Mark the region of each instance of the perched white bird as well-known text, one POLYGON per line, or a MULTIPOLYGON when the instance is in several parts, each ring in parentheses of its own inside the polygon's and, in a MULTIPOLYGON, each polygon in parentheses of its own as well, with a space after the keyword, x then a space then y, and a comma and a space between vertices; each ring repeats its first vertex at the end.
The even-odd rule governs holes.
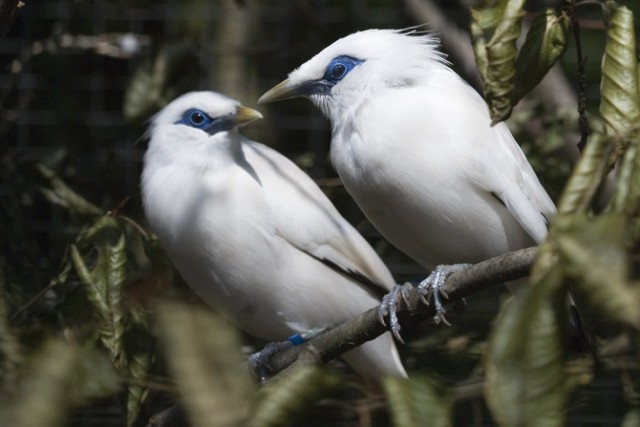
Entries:
MULTIPOLYGON (((394 281, 389 271, 368 243, 339 213, 315 183, 291 161, 270 148, 241 136, 237 128, 262 117, 257 111, 242 106, 235 100, 214 92, 192 92, 177 98, 156 115, 150 127, 150 143, 144 159, 142 190, 144 209, 149 222, 178 271, 196 294, 247 332, 265 340, 286 340, 290 335, 339 324, 379 304, 381 297, 393 287, 394 281)), ((345 361, 365 377, 375 377, 385 374, 406 376, 391 337, 388 333, 343 355, 345 361)))
MULTIPOLYGON (((371 222, 390 242, 425 267, 431 269, 441 264, 471 263, 542 242, 547 233, 548 218, 555 214, 555 207, 505 124, 492 125, 488 109, 481 96, 451 69, 437 48, 438 41, 432 36, 414 31, 373 30, 355 33, 338 40, 289 74, 289 78, 264 94, 258 102, 268 102, 304 95, 320 108, 332 125, 331 160, 346 188, 371 222)), ((436 275, 446 276, 447 268, 440 267, 419 288, 427 294, 436 275)), ((437 303, 441 320, 444 309, 437 303)), ((392 328, 400 329, 392 317, 392 328)))

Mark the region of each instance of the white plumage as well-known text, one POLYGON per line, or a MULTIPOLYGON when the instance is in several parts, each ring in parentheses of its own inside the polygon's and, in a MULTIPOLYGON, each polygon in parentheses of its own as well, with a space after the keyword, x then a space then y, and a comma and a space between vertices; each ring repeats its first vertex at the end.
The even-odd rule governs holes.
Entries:
MULTIPOLYGON (((151 140, 145 156, 142 183, 143 204, 148 221, 183 278, 202 299, 250 334, 266 340, 284 340, 290 335, 341 323, 379 304, 380 296, 395 285, 391 274, 370 246, 340 214, 310 178, 290 161, 270 148, 240 136, 237 127, 261 117, 258 112, 239 105, 237 101, 213 92, 194 92, 179 97, 157 114, 150 127, 151 140)), ((406 376, 390 335, 386 334, 348 353, 343 357, 358 372, 368 377, 384 374, 406 376)))
POLYGON ((437 40, 427 34, 389 30, 366 30, 340 39, 292 72, 287 79, 263 95, 258 102, 268 102, 298 96, 306 96, 321 109, 332 124, 331 159, 344 185, 372 223, 393 244, 427 268, 442 264, 475 262, 541 242, 547 234, 547 220, 555 213, 555 207, 505 124, 500 123, 492 127, 488 108, 478 93, 449 68, 441 53, 437 52, 437 40))

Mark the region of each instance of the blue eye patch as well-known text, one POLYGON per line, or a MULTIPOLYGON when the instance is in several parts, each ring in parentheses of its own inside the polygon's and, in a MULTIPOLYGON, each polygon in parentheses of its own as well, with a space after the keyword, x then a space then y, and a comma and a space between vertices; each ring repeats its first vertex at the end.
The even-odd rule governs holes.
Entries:
POLYGON ((213 118, 200 109, 193 108, 186 111, 183 115, 180 120, 176 121, 175 124, 183 124, 195 128, 200 129, 212 135, 222 131, 226 131, 232 129, 234 125, 234 114, 225 115, 220 117, 213 118))
POLYGON ((334 84, 338 82, 344 78, 352 69, 364 62, 364 60, 357 59, 349 56, 342 55, 335 58, 330 62, 325 71, 323 78, 326 81, 334 84))

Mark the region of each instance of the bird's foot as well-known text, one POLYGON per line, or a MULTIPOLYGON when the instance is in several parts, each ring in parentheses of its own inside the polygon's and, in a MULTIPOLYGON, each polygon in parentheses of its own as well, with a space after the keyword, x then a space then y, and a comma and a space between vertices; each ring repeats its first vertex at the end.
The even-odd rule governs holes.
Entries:
MULTIPOLYGON (((397 305, 401 298, 406 305, 407 303, 408 293, 414 286, 408 282, 403 285, 395 285, 392 291, 384 296, 378 310, 379 321, 386 326, 385 319, 388 315, 389 321, 389 328, 395 338, 400 342, 404 344, 405 343, 400 334, 401 327, 397 315, 397 305)), ((425 303, 428 303, 421 294, 419 294, 425 303)))
POLYGON ((254 373, 258 376, 260 382, 263 383, 268 379, 268 375, 271 371, 269 364, 269 359, 275 354, 286 349, 295 346, 290 340, 279 342, 270 342, 261 350, 250 355, 248 359, 249 365, 254 373))
POLYGON ((320 328, 305 332, 301 334, 297 333, 289 337, 287 340, 279 342, 270 342, 261 350, 250 355, 248 358, 249 365, 254 373, 256 373, 261 383, 263 383, 268 379, 268 375, 272 370, 269 364, 270 358, 275 354, 292 347, 302 344, 308 340, 317 336, 323 332, 328 328, 320 328))
POLYGON ((446 311, 440 297, 449 298, 444 289, 445 280, 449 274, 462 270, 468 267, 471 264, 454 264, 452 265, 438 265, 431 273, 431 274, 418 285, 417 290, 424 297, 423 301, 428 302, 430 296, 433 300, 436 313, 433 319, 436 324, 444 323, 445 325, 450 326, 450 323, 446 320, 445 315, 446 311))

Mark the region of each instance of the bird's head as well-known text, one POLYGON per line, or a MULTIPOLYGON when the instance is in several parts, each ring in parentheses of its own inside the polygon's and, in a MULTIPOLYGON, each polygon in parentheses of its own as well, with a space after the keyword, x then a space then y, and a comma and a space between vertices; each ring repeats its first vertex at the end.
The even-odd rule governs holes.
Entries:
POLYGON ((414 31, 373 29, 354 33, 338 40, 289 74, 288 78, 262 95, 258 103, 272 102, 300 96, 308 97, 332 120, 344 113, 345 109, 359 104, 358 101, 374 94, 379 88, 400 88, 410 86, 416 83, 430 67, 447 67, 444 57, 437 49, 438 40, 427 34, 414 31))
POLYGON ((169 127, 189 138, 198 139, 209 138, 219 133, 232 130, 252 122, 263 117, 258 111, 242 106, 238 101, 216 92, 204 91, 200 92, 191 92, 178 97, 161 110, 152 120, 151 129, 152 136, 156 129, 169 127))
POLYGON ((194 157, 200 156, 213 150, 220 150, 230 143, 229 133, 235 134, 236 129, 263 117, 258 111, 242 106, 238 101, 216 92, 204 91, 187 93, 175 99, 154 116, 149 129, 150 139, 150 145, 162 151, 175 154, 184 153, 194 157))

